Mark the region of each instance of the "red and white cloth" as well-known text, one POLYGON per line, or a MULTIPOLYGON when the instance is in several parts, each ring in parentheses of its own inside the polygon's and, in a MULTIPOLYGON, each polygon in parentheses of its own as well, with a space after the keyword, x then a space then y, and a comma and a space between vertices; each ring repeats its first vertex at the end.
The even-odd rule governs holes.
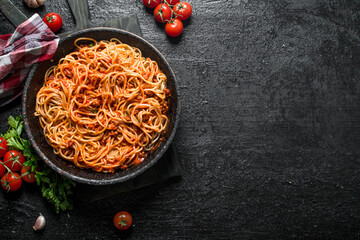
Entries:
POLYGON ((43 21, 38 14, 34 14, 32 17, 18 26, 13 34, 0 35, 0 104, 15 95, 21 93, 22 89, 23 83, 31 68, 32 64, 49 59, 52 57, 56 50, 58 45, 59 39, 47 26, 43 21))

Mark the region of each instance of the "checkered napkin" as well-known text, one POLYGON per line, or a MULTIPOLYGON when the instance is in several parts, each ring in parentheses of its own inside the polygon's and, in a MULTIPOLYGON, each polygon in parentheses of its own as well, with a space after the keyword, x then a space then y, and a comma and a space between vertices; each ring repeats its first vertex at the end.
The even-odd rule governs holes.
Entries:
POLYGON ((24 80, 29 72, 32 64, 49 59, 52 57, 56 50, 58 45, 59 39, 47 26, 42 20, 38 14, 34 14, 31 18, 19 25, 13 34, 0 35, 0 104, 15 95, 21 93, 24 80))

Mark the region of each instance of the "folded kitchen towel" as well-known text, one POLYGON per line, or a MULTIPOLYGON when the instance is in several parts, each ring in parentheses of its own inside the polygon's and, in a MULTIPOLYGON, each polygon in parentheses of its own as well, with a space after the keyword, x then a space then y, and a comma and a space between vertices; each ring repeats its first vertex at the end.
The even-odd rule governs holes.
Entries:
POLYGON ((47 26, 42 20, 38 14, 34 14, 32 17, 18 26, 13 34, 0 35, 0 105, 5 99, 10 98, 22 91, 23 82, 30 70, 32 64, 49 59, 52 57, 56 50, 58 45, 59 39, 47 26))

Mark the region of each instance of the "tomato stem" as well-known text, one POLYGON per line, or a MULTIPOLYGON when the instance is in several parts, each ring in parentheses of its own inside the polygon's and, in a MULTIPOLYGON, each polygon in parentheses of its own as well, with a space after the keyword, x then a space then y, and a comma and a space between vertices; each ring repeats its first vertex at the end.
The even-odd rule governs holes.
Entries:
POLYGON ((123 216, 121 216, 121 221, 117 223, 120 225, 122 226, 120 227, 124 227, 128 226, 126 222, 130 220, 128 219, 129 220, 125 220, 124 221, 123 216))
MULTIPOLYGON (((174 8, 170 6, 175 6, 175 3, 174 5, 170 5, 167 1, 168 0, 164 0, 164 3, 169 7, 171 11, 171 15, 170 20, 166 21, 169 22, 167 21, 173 22, 173 19, 177 17, 177 16, 181 16, 182 17, 183 15, 178 14, 172 9, 174 8)), ((179 6, 180 9, 185 8, 185 6, 184 8, 180 3, 180 8, 179 6)), ((181 2, 180 0, 179 4, 180 2, 181 2)))
MULTIPOLYGON (((11 168, 8 168, 5 164, 5 162, 0 162, 0 164, 1 164, 6 168, 7 172, 11 172, 11 173, 13 172, 9 169, 11 168)), ((7 162, 10 160, 6 161, 7 162)))
MULTIPOLYGON (((22 178, 24 176, 31 174, 31 173, 30 171, 26 171, 26 173, 20 175, 19 178, 15 178, 17 177, 13 174, 13 172, 10 168, 5 165, 5 162, 4 162, 0 162, 0 164, 4 166, 6 168, 7 172, 6 174, 11 173, 14 177, 16 180, 22 178)), ((9 160, 7 161, 6 162, 11 161, 9 160)))
POLYGON ((52 15, 47 16, 46 18, 49 23, 53 23, 54 21, 54 16, 52 15))

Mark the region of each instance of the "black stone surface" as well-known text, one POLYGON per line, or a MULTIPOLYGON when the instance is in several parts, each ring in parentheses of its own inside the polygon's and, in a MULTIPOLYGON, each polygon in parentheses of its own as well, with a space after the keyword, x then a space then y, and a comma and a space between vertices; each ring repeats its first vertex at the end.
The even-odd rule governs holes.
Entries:
MULTIPOLYGON (((203 0, 188 0, 193 6, 193 16, 186 22, 183 35, 175 40, 166 37, 162 25, 155 23, 150 10, 146 10, 141 1, 89 0, 91 22, 111 20, 114 16, 137 13, 144 38, 148 40, 163 53, 173 68, 179 81, 182 104, 182 116, 173 146, 182 166, 182 179, 156 184, 111 198, 77 204, 74 211, 57 215, 42 198, 36 186, 25 185, 20 192, 11 195, 0 190, 0 239, 7 239, 239 239, 360 239, 359 173, 360 169, 360 82, 360 1, 308 0, 233 0, 225 1, 203 0), (112 225, 112 217, 119 210, 129 210, 134 217, 134 226, 129 232, 119 232, 112 225), (33 232, 32 226, 39 212, 45 215, 48 226, 41 232, 33 232)), ((35 10, 26 8, 21 1, 13 1, 28 17, 36 11, 42 15, 55 10, 64 17, 64 32, 75 26, 68 6, 62 0, 47 0, 44 7, 35 10)), ((0 122, 4 123, 9 114, 20 114, 20 102, 15 102, 9 106, 0 110, 0 122)), ((10 33, 14 29, 0 14, 0 34, 10 33)), ((5 131, 5 124, 0 124, 0 130, 5 131)))

